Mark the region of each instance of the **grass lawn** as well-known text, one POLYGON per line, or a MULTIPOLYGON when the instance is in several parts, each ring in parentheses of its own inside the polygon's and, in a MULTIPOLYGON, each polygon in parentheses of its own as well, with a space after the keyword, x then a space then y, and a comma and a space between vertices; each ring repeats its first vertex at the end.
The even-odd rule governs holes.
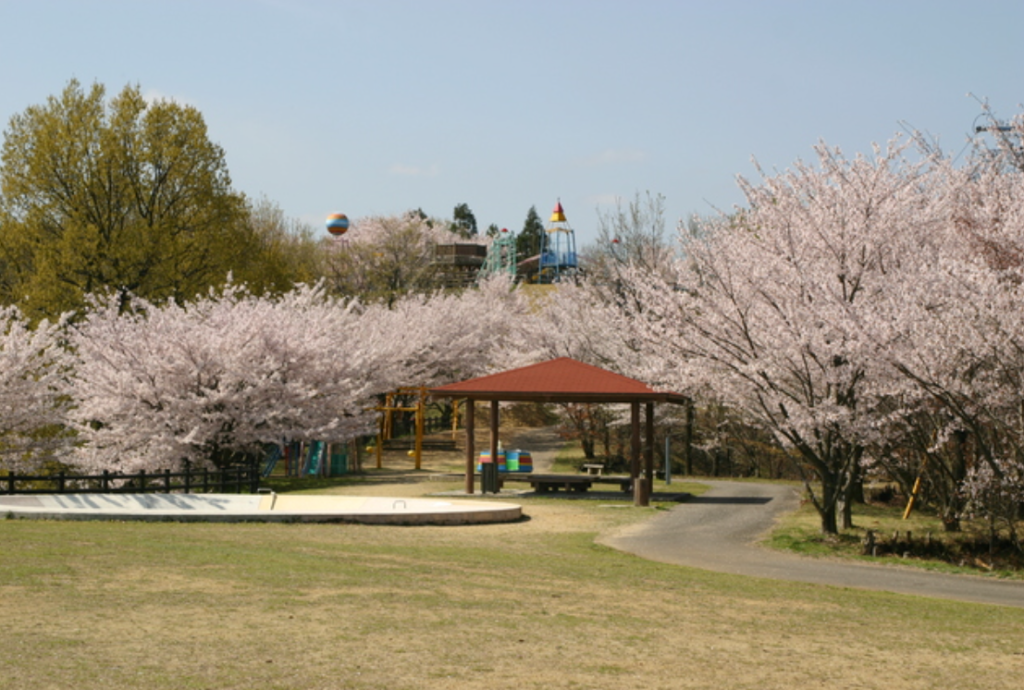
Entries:
POLYGON ((798 511, 782 518, 766 543, 771 547, 811 556, 841 557, 883 564, 892 563, 948 573, 980 574, 1012 579, 1024 579, 1024 572, 1010 566, 1021 561, 1020 555, 1008 550, 991 558, 986 552, 987 535, 986 526, 965 520, 960 533, 944 533, 941 521, 930 513, 915 509, 906 521, 902 519, 904 507, 896 505, 854 505, 854 528, 829 537, 820 533, 820 519, 812 504, 806 502, 798 511), (894 553, 883 553, 892 549, 881 548, 878 556, 865 555, 863 544, 867 530, 872 530, 880 542, 891 545, 895 533, 899 532, 899 543, 904 544, 894 553), (958 548, 957 541, 979 542, 981 554, 958 548), (912 545, 906 546, 908 531, 912 536, 912 545), (945 558, 940 558, 937 552, 945 552, 945 558), (931 549, 923 546, 928 539, 931 549))
MULTIPOLYGON (((395 527, 343 525, 0 521, 0 680, 8 688, 146 689, 583 688, 1016 688, 1024 674, 1024 613, 1012 609, 731 576, 648 562, 594 544, 595 535, 650 517, 656 510, 617 501, 522 499, 527 519, 514 524, 455 527, 395 527)), ((461 486, 432 481, 385 484, 379 479, 324 487, 319 491, 413 496, 461 486)))

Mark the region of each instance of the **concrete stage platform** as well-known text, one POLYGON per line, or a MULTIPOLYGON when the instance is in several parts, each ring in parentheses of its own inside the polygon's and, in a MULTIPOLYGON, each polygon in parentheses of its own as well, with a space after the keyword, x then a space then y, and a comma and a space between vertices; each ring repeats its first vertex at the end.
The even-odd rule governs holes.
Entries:
POLYGON ((300 495, 261 493, 256 495, 236 494, 62 494, 0 495, 0 517, 51 519, 250 522, 325 522, 406 525, 448 525, 510 522, 522 518, 521 505, 501 502, 348 496, 300 495))

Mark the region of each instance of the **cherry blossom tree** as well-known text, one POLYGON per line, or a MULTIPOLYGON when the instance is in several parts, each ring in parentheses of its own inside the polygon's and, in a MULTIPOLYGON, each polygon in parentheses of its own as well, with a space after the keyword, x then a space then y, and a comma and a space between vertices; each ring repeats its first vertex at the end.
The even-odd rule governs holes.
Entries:
POLYGON ((389 308, 381 303, 367 309, 367 320, 402 343, 400 364, 406 379, 401 385, 434 386, 490 373, 495 365, 511 358, 507 353, 523 347, 522 324, 528 313, 528 304, 506 275, 496 275, 482 282, 479 287, 456 293, 437 292, 429 295, 407 295, 389 308))
POLYGON ((1008 496, 1018 492, 1024 458, 1024 317, 1020 309, 1024 286, 1024 173, 1012 167, 981 166, 955 170, 947 164, 941 172, 945 187, 942 193, 941 223, 917 235, 886 296, 873 302, 859 323, 881 346, 882 357, 901 377, 890 381, 890 394, 901 402, 900 412, 919 421, 922 410, 935 410, 931 418, 941 415, 922 451, 929 465, 961 484, 959 494, 945 497, 944 518, 953 529, 957 524, 953 507, 998 517, 1009 525, 1018 515, 1007 516, 1008 496))
POLYGON ((994 546, 1000 526, 1005 528, 1012 543, 1018 551, 1024 551, 1019 528, 1021 513, 1021 506, 1024 502, 1024 464, 1016 458, 1000 457, 991 464, 980 464, 971 468, 963 482, 963 492, 965 499, 965 513, 982 517, 988 520, 990 527, 990 543, 994 546))
POLYGON ((634 310, 636 329, 652 356, 649 376, 680 392, 720 401, 759 421, 798 454, 807 472, 807 490, 821 517, 822 532, 836 533, 840 512, 848 524, 850 503, 866 445, 877 438, 875 383, 889 374, 879 364, 876 342, 864 336, 850 313, 886 289, 888 276, 901 258, 893 242, 910 228, 929 223, 930 199, 926 162, 909 163, 899 145, 875 150, 873 157, 848 160, 837 151, 820 144, 816 167, 801 163, 774 177, 764 176, 759 186, 740 179, 749 208, 708 228, 685 247, 686 256, 670 279, 634 271, 629 284, 643 308, 634 310))
MULTIPOLYGON (((410 294, 400 299, 390 308, 380 303, 371 305, 366 312, 367 327, 381 330, 402 344, 393 364, 404 376, 394 387, 432 387, 493 372, 515 357, 510 354, 520 348, 525 340, 523 322, 528 313, 527 301, 507 276, 497 275, 481 282, 479 286, 459 292, 437 292, 430 295, 410 294)), ((443 415, 450 414, 451 402, 434 403, 443 415)))
POLYGON ((536 298, 533 310, 526 314, 520 331, 529 336, 520 339, 519 348, 509 352, 514 358, 507 362, 508 367, 520 366, 558 357, 569 357, 631 376, 639 372, 641 358, 637 352, 631 332, 631 324, 617 304, 609 299, 602 286, 588 281, 560 283, 536 298))
POLYGON ((151 470, 177 467, 183 462, 220 464, 259 454, 263 444, 291 440, 343 441, 368 432, 375 426, 377 397, 400 386, 434 385, 485 372, 499 343, 507 342, 512 333, 520 299, 507 280, 495 280, 460 295, 406 296, 389 309, 381 303, 369 306, 328 297, 323 286, 299 287, 278 298, 256 297, 235 286, 185 306, 153 304, 136 299, 131 314, 120 313, 118 300, 100 301, 86 319, 74 327, 70 340, 77 355, 73 388, 76 406, 72 414, 80 443, 71 460, 85 469, 151 470))
POLYGON ((71 340, 78 357, 74 383, 76 408, 73 415, 81 442, 72 460, 86 469, 137 469, 174 468, 184 461, 219 464, 259 450, 260 444, 301 439, 342 440, 367 429, 373 419, 367 409, 373 394, 394 384, 398 377, 389 364, 401 343, 379 331, 361 329, 358 305, 326 298, 321 287, 300 287, 276 300, 255 297, 234 286, 186 306, 153 304, 136 299, 133 314, 119 314, 116 301, 100 302, 86 320, 74 328, 71 340))
POLYGON ((62 431, 69 400, 66 380, 70 359, 60 342, 63 324, 44 321, 31 328, 15 306, 0 308, 0 464, 3 468, 12 471, 33 471, 67 445, 69 437, 62 431))
POLYGON ((909 481, 924 468, 942 494, 942 514, 952 528, 963 509, 1008 524, 1017 518, 1015 499, 1024 471, 1024 265, 1024 173, 1012 165, 968 165, 958 168, 936 151, 911 161, 900 147, 876 149, 873 158, 845 159, 839 152, 820 145, 816 167, 798 163, 791 171, 764 178, 756 185, 741 179, 749 206, 714 226, 706 223, 685 247, 686 257, 667 278, 636 271, 627 278, 632 299, 624 301, 651 356, 648 376, 680 391, 722 403, 758 421, 797 453, 819 486, 806 485, 827 533, 850 523, 849 505, 858 476, 869 460, 909 481))

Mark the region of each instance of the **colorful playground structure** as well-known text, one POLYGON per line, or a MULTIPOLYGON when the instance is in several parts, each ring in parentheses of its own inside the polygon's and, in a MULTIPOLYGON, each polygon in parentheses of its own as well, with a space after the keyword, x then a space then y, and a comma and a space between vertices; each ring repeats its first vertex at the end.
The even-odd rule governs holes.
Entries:
POLYGON ((329 443, 321 441, 297 442, 269 445, 261 473, 263 477, 269 477, 274 471, 278 463, 283 460, 285 475, 289 477, 329 477, 343 475, 355 470, 357 462, 349 462, 356 455, 350 452, 354 444, 348 443, 329 443))
MULTIPOLYGON (((375 450, 377 469, 382 468, 382 451, 386 442, 393 438, 395 429, 394 412, 414 412, 415 428, 413 445, 409 452, 414 461, 415 470, 422 470, 422 455, 424 448, 424 438, 426 422, 425 415, 427 392, 426 387, 401 387, 385 396, 385 404, 374 409, 382 413, 380 417, 375 450), (405 405, 399 404, 398 399, 413 397, 415 402, 405 405)), ((458 418, 456 406, 452 416, 453 424, 452 428, 453 442, 458 418)))
MULTIPOLYGON (((283 460, 285 477, 333 477, 361 471, 360 443, 353 441, 342 443, 331 443, 320 441, 268 443, 260 474, 265 478, 269 477, 283 460)), ((408 451, 416 470, 422 469, 422 453, 425 448, 425 409, 428 391, 425 387, 402 387, 386 395, 384 404, 375 408, 380 414, 376 442, 365 450, 375 453, 376 469, 383 469, 383 450, 394 437, 396 426, 394 415, 399 412, 414 412, 415 431, 408 451)), ((505 450, 499 444, 497 470, 498 474, 528 474, 533 472, 533 460, 530 451, 521 449, 505 450)), ((459 422, 459 405, 453 405, 451 415, 451 441, 431 440, 429 448, 435 450, 454 450, 459 422)), ((486 449, 479 454, 476 472, 483 472, 485 464, 491 470, 491 452, 486 449)))
POLYGON ((488 249, 485 260, 478 273, 478 278, 486 278, 494 275, 505 274, 514 279, 517 272, 517 259, 516 238, 514 234, 509 232, 507 228, 503 228, 493 241, 488 249))
MULTIPOLYGON (((498 473, 531 473, 533 470, 533 465, 531 452, 517 449, 508 451, 499 449, 498 456, 498 473)), ((485 450, 480 453, 476 468, 478 472, 483 472, 483 464, 488 464, 492 463, 490 450, 485 450)))
POLYGON ((544 235, 544 240, 539 262, 539 274, 538 279, 540 283, 555 283, 573 279, 578 275, 579 267, 574 231, 568 223, 562 206, 559 200, 556 204, 549 220, 550 224, 544 235))

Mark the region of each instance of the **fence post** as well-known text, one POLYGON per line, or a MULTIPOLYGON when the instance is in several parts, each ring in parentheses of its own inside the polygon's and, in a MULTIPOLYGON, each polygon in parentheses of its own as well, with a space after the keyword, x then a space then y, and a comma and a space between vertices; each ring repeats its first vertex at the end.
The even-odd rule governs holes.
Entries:
POLYGON ((171 493, 171 473, 170 469, 164 469, 164 493, 171 493))
POLYGON ((65 490, 65 475, 64 471, 60 471, 57 476, 57 494, 63 494, 65 490))
POLYGON ((104 469, 102 473, 101 480, 101 489, 105 494, 109 489, 109 470, 104 469))
POLYGON ((184 491, 187 495, 191 493, 191 483, 192 475, 191 464, 189 460, 185 460, 184 481, 184 491))
POLYGON ((209 474, 208 469, 204 467, 203 470, 202 481, 203 493, 209 493, 208 486, 209 488, 209 474))
POLYGON ((146 473, 144 469, 139 471, 137 476, 139 485, 139 493, 145 493, 146 485, 146 473))

